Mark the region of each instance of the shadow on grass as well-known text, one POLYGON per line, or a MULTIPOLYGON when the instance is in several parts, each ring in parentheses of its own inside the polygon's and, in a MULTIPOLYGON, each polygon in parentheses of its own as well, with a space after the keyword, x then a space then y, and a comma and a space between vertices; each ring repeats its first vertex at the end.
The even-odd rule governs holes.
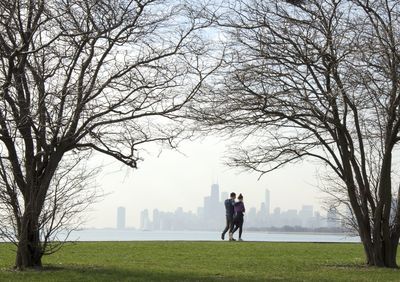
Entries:
POLYGON ((47 265, 40 270, 17 271, 12 269, 4 269, 0 270, 0 281, 2 277, 7 281, 26 281, 27 278, 30 281, 223 281, 239 281, 238 277, 224 275, 220 273, 211 274, 204 274, 189 272, 177 272, 165 270, 142 270, 106 267, 93 265, 92 266, 68 265, 63 266, 59 265, 47 265))

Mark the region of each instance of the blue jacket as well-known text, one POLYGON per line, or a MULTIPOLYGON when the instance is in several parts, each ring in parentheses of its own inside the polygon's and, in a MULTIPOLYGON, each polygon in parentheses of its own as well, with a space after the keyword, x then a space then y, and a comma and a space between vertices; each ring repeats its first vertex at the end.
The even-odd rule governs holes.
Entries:
POLYGON ((234 213, 234 207, 235 201, 232 199, 226 199, 224 203, 226 211, 226 216, 230 216, 233 217, 234 213))

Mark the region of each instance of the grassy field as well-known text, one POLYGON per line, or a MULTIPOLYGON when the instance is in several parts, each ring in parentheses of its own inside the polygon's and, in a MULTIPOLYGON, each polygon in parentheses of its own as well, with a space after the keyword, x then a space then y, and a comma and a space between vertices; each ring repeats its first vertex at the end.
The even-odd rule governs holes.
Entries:
POLYGON ((44 258, 45 269, 41 271, 16 272, 11 269, 14 259, 14 252, 11 244, 0 244, 0 281, 400 281, 400 270, 371 268, 363 266, 363 253, 361 244, 291 243, 253 242, 99 242, 95 243, 72 243, 65 246, 60 252, 44 258))

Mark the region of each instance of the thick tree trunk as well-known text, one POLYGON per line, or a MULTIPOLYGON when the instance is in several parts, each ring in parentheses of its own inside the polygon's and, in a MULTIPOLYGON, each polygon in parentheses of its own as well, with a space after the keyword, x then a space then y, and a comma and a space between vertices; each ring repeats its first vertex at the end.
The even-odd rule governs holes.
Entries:
POLYGON ((42 259, 43 253, 42 246, 40 240, 40 234, 38 226, 38 216, 31 213, 27 212, 24 216, 22 220, 22 224, 19 236, 19 240, 15 265, 16 269, 22 270, 28 268, 41 268, 42 266, 41 257, 42 259))
POLYGON ((372 244, 367 239, 370 234, 368 235, 366 231, 360 230, 360 235, 363 245, 366 258, 366 264, 370 266, 384 267, 393 268, 397 268, 397 263, 396 258, 398 245, 399 243, 399 238, 392 238, 389 242, 381 241, 376 241, 372 244))
POLYGON ((52 178, 61 159, 64 154, 56 152, 50 160, 47 166, 47 170, 41 175, 33 175, 31 181, 28 182, 32 185, 26 190, 30 192, 24 195, 25 210, 21 219, 21 223, 18 232, 18 245, 15 266, 18 269, 22 270, 28 268, 41 268, 42 264, 41 260, 44 252, 43 243, 40 239, 40 229, 39 218, 45 202, 47 192, 52 178))

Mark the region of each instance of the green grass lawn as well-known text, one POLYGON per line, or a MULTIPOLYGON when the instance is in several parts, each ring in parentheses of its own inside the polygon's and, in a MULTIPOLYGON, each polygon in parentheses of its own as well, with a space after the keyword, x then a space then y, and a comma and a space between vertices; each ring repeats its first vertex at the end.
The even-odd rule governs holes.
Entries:
POLYGON ((0 281, 400 281, 400 270, 371 268, 363 266, 364 260, 362 246, 358 244, 302 243, 242 242, 107 242, 85 243, 69 243, 58 253, 45 257, 43 261, 45 267, 43 271, 16 272, 12 270, 15 254, 11 244, 0 244, 0 281))

